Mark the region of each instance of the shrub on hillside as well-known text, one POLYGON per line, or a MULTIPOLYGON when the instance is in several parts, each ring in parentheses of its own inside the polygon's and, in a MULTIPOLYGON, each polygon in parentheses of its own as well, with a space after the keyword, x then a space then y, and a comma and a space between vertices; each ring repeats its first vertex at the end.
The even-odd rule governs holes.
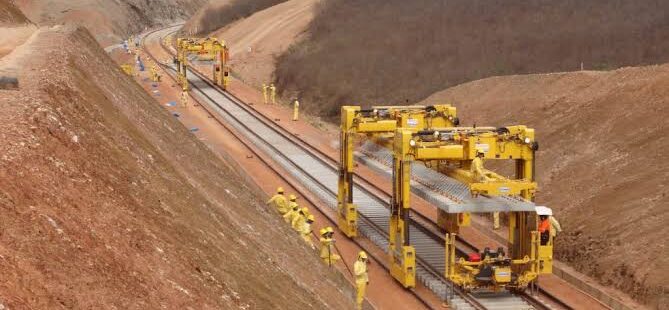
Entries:
POLYGON ((579 70, 582 62, 585 69, 609 69, 622 66, 661 63, 669 60, 669 1, 653 0, 564 0, 560 1, 544 0, 364 0, 336 0, 323 2, 319 13, 310 26, 308 39, 294 47, 278 59, 276 82, 282 91, 301 96, 307 109, 325 116, 336 117, 342 104, 395 104, 420 101, 436 91, 461 83, 490 76, 500 75, 579 70))

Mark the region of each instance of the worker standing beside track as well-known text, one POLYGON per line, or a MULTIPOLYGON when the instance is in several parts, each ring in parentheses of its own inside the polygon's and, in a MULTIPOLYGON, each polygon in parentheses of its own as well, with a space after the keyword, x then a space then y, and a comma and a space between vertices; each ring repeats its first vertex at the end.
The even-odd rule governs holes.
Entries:
POLYGON ((299 216, 299 207, 293 198, 297 198, 295 196, 291 194, 290 196, 290 200, 291 200, 289 203, 287 212, 283 215, 284 220, 289 224, 293 225, 292 224, 293 221, 296 216, 299 216))
POLYGON ((298 212, 296 216, 295 215, 291 221, 291 225, 295 231, 300 232, 303 226, 307 219, 307 216, 310 214, 307 207, 302 207, 298 212))
POLYGON ((333 238, 334 231, 331 227, 327 227, 320 230, 321 239, 319 240, 321 245, 320 250, 320 256, 322 260, 326 265, 331 266, 342 258, 335 253, 334 245, 335 241, 333 238))
POLYGON ((272 83, 269 88, 270 92, 270 99, 272 104, 276 104, 276 88, 274 84, 272 83))
POLYGON ((273 204, 275 208, 279 213, 283 215, 284 214, 288 211, 288 203, 285 196, 284 195, 284 190, 281 186, 277 188, 277 193, 273 196, 271 198, 266 204, 268 205, 273 204))
POLYGON ((262 85, 262 92, 263 96, 264 104, 268 104, 268 87, 264 82, 262 85))
POLYGON ((299 105, 300 105, 298 100, 296 98, 293 103, 293 121, 298 121, 299 115, 299 105))
POLYGON ((362 305, 366 291, 367 286, 369 282, 368 274, 367 269, 367 256, 364 251, 360 251, 358 255, 358 259, 354 264, 354 273, 356 285, 357 292, 356 297, 356 305, 358 310, 362 310, 362 305))
POLYGON ((308 215, 310 216, 307 216, 306 220, 302 226, 300 232, 300 234, 303 240, 314 249, 315 249, 315 247, 311 238, 311 235, 312 231, 311 227, 315 219, 313 215, 308 215))

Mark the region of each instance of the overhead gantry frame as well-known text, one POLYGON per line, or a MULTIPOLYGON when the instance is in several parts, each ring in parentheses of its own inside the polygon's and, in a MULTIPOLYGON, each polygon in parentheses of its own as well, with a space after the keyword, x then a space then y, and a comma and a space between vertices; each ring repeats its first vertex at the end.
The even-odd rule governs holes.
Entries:
MULTIPOLYGON (((517 196, 529 202, 533 201, 536 190, 534 179, 534 154, 538 147, 533 130, 524 126, 511 126, 502 128, 434 128, 430 130, 417 132, 400 128, 395 132, 393 170, 393 196, 391 205, 390 236, 390 251, 391 275, 406 287, 415 287, 415 250, 411 243, 408 231, 410 202, 411 161, 435 162, 442 167, 441 172, 467 185, 473 196, 483 195, 490 196, 517 196), (516 174, 515 179, 508 179, 491 171, 484 170, 489 181, 482 182, 470 172, 469 168, 478 151, 482 152, 486 160, 515 160, 516 174)), ((457 226, 462 220, 462 214, 470 212, 509 212, 509 258, 499 262, 512 267, 513 273, 509 270, 508 286, 523 287, 535 279, 539 273, 552 273, 552 244, 538 245, 536 239, 537 220, 532 203, 514 209, 497 209, 485 208, 481 210, 480 206, 459 206, 445 212, 452 216, 448 219, 457 226)), ((447 236, 447 266, 446 274, 454 283, 466 287, 479 287, 476 276, 481 270, 473 266, 483 267, 494 262, 489 260, 484 263, 471 264, 463 260, 455 262, 455 244, 449 244, 449 240, 454 240, 454 232, 447 236)))
POLYGON ((432 106, 377 106, 364 110, 357 106, 342 106, 341 111, 340 142, 341 151, 340 151, 338 191, 338 228, 349 237, 357 237, 357 208, 353 202, 353 192, 354 158, 353 152, 354 148, 354 139, 357 134, 365 134, 371 137, 377 137, 384 134, 393 134, 397 128, 405 128, 410 131, 418 131, 433 127, 454 127, 458 125, 459 121, 456 115, 456 108, 450 105, 436 105, 432 106))
POLYGON ((215 38, 177 38, 177 56, 176 61, 178 82, 181 84, 184 91, 189 91, 189 86, 187 77, 188 63, 188 55, 194 53, 199 54, 201 58, 209 59, 215 61, 213 68, 213 77, 214 83, 225 90, 229 84, 230 69, 228 65, 229 55, 229 50, 224 41, 221 41, 215 38))

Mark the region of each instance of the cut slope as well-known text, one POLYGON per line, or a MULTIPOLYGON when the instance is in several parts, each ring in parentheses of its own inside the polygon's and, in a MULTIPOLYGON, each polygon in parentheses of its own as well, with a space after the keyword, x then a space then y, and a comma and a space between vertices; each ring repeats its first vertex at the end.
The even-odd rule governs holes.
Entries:
POLYGON ((123 74, 85 30, 57 27, 37 32, 26 44, 0 60, 0 69, 10 65, 20 68, 21 90, 0 92, 0 110, 3 114, 0 131, 3 142, 0 146, 0 228, 0 307, 49 309, 56 308, 123 308, 264 309, 351 308, 350 289, 309 250, 273 213, 269 213, 253 187, 241 181, 238 175, 213 154, 137 85, 123 74))
POLYGON ((400 104, 420 101, 436 91, 461 83, 495 75, 579 70, 582 61, 586 69, 606 69, 629 65, 661 63, 669 61, 669 2, 653 0, 626 1, 622 0, 563 1, 533 0, 492 1, 486 0, 414 0, 364 0, 326 1, 309 29, 309 39, 301 43, 280 58, 276 73, 279 90, 299 93, 305 108, 320 115, 337 117, 340 104, 400 104))
MULTIPOLYGON (((25 16, 21 11, 8 0, 0 0, 0 34, 0 58, 11 52, 15 47, 21 45, 34 32, 36 28, 25 16)), ((0 72, 0 76, 6 73, 0 72)))
POLYGON ((192 18, 185 24, 182 30, 183 33, 200 35, 209 33, 226 26, 238 20, 249 16, 254 13, 286 1, 288 0, 211 0, 208 4, 204 6, 194 14, 192 18))
POLYGON ((258 87, 263 83, 270 83, 275 67, 277 57, 283 53, 295 42, 302 38, 305 30, 315 14, 314 9, 319 0, 290 0, 253 14, 249 17, 213 33, 215 37, 223 38, 229 45, 231 49, 231 64, 234 74, 238 76, 248 84, 258 87))
POLYGON ((668 289, 669 261, 666 255, 666 237, 669 233, 666 223, 669 217, 666 199, 669 195, 669 165, 663 162, 663 156, 669 153, 669 95, 669 65, 636 68, 626 68, 608 72, 585 72, 498 77, 471 82, 434 94, 422 103, 454 102, 464 124, 495 125, 524 124, 537 129, 540 148, 537 167, 540 190, 537 200, 555 209, 565 231, 558 240, 556 254, 559 259, 596 278, 606 285, 612 285, 630 294, 639 301, 664 309, 669 305, 668 289))
POLYGON ((49 25, 73 23, 87 27, 102 45, 108 45, 112 43, 117 43, 123 38, 127 38, 130 34, 142 32, 147 26, 164 25, 179 20, 185 20, 195 12, 203 5, 207 3, 207 0, 119 0, 115 1, 103 0, 53 0, 49 1, 27 0, 16 0, 17 6, 33 21, 39 25, 49 25))

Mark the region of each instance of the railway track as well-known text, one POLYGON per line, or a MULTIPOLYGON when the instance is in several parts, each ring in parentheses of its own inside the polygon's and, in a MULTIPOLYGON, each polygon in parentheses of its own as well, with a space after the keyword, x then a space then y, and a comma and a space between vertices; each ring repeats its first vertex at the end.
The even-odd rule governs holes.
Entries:
MULTIPOLYGON (((217 88, 198 72, 190 71, 188 79, 193 91, 201 97, 209 110, 215 112, 228 124, 237 131, 243 134, 244 138, 287 171, 306 188, 323 202, 325 207, 336 210, 338 168, 334 160, 287 131, 262 114, 257 112, 235 97, 217 88)), ((432 221, 417 213, 412 213, 412 220, 410 226, 411 243, 415 246, 417 255, 417 280, 443 300, 448 300, 450 306, 455 309, 542 309, 549 308, 541 302, 524 295, 514 295, 507 292, 497 293, 466 293, 453 286, 443 276, 445 260, 444 239, 432 221)), ((358 206, 360 216, 359 229, 360 233, 386 252, 388 251, 389 196, 377 187, 361 178, 357 178, 354 187, 354 201, 358 206)), ((163 34, 173 32, 170 27, 149 33, 145 36, 158 36, 157 41, 162 43, 163 34)), ((459 247, 469 251, 474 248, 460 240, 459 247)), ((170 53, 169 47, 162 46, 170 53)))

